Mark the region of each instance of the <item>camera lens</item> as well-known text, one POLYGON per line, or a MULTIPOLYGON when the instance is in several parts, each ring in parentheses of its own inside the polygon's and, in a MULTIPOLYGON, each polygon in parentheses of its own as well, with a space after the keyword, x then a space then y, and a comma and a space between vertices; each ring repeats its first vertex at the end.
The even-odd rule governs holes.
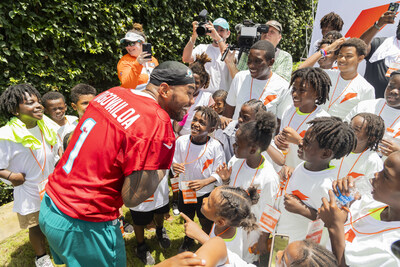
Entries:
POLYGON ((199 25, 197 29, 196 30, 197 34, 200 36, 202 36, 206 34, 207 28, 206 29, 205 25, 199 25))

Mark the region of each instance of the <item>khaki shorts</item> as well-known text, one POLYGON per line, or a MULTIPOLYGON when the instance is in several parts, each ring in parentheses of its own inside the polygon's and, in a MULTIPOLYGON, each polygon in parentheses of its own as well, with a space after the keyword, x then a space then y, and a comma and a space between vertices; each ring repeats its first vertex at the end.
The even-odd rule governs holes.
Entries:
POLYGON ((39 211, 33 213, 25 215, 20 215, 22 214, 17 213, 20 226, 21 229, 26 229, 31 228, 35 226, 39 225, 39 211))

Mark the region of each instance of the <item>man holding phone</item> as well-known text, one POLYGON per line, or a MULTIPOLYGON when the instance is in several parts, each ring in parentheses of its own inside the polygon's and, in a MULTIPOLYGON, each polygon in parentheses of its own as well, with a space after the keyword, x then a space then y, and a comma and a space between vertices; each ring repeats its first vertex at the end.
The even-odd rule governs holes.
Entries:
POLYGON ((377 21, 361 35, 360 39, 362 39, 367 45, 367 54, 365 58, 366 62, 366 69, 364 77, 375 89, 376 98, 383 98, 385 89, 388 83, 391 72, 400 68, 400 47, 399 43, 400 37, 400 25, 397 26, 396 35, 389 37, 374 37, 380 30, 383 27, 387 24, 394 24, 396 15, 399 5, 398 3, 391 3, 389 6, 389 10, 382 14, 378 21, 377 21))

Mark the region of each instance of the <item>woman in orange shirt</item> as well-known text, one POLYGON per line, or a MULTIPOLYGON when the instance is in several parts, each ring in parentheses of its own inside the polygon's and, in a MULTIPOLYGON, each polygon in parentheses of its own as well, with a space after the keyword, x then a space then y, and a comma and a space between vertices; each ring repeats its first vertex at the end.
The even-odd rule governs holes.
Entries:
POLYGON ((124 45, 128 53, 121 58, 118 63, 117 68, 118 73, 118 77, 121 82, 121 86, 127 88, 132 89, 143 90, 146 86, 149 81, 150 74, 155 67, 159 64, 156 58, 152 57, 145 58, 150 54, 142 51, 142 44, 146 42, 146 38, 141 24, 135 23, 132 30, 128 31, 123 39, 120 40, 121 44, 124 45))

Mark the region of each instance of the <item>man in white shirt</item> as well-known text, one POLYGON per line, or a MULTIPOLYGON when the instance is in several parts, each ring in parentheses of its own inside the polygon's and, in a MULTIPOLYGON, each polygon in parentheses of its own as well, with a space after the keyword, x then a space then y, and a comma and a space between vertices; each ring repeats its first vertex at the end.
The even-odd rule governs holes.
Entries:
POLYGON ((186 63, 190 63, 195 61, 197 55, 199 55, 204 52, 213 60, 205 65, 205 67, 210 76, 210 82, 209 87, 204 90, 212 93, 220 89, 228 91, 229 89, 231 80, 229 72, 225 62, 221 61, 221 53, 226 49, 226 40, 230 35, 229 24, 224 18, 217 18, 212 24, 210 23, 204 25, 209 31, 205 34, 213 38, 213 42, 210 44, 201 44, 195 47, 194 48, 195 42, 198 36, 196 30, 199 24, 196 20, 193 23, 193 33, 183 51, 182 61, 186 63))
POLYGON ((288 96, 289 88, 289 83, 284 79, 271 71, 271 68, 274 63, 275 49, 271 42, 264 40, 260 40, 253 45, 250 49, 248 64, 249 70, 243 71, 236 74, 228 93, 224 115, 229 118, 238 119, 242 104, 251 99, 257 99, 262 101, 268 110, 277 115, 279 120, 286 108, 285 101, 288 96))

